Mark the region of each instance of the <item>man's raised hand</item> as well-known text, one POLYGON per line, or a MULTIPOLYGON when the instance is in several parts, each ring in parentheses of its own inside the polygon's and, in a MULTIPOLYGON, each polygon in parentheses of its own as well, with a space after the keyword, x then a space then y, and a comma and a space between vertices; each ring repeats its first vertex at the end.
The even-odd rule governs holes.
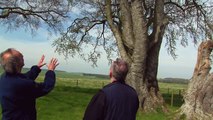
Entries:
POLYGON ((37 66, 40 68, 44 66, 45 65, 47 64, 45 63, 44 62, 45 56, 43 54, 37 66))
POLYGON ((49 64, 47 65, 48 69, 49 70, 50 70, 54 71, 55 69, 59 64, 57 59, 56 58, 52 58, 49 64))

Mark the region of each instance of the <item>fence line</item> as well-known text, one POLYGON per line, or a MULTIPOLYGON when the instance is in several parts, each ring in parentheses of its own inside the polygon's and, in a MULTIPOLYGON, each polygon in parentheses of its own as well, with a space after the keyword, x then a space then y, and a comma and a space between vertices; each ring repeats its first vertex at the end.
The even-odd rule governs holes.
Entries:
MULTIPOLYGON (((83 79, 74 79, 76 80, 70 79, 59 79, 64 82, 58 82, 58 85, 63 85, 75 87, 88 88, 97 88, 101 89, 101 88, 110 83, 110 81, 108 80, 95 80, 91 79, 87 80, 83 79)), ((184 93, 185 89, 181 88, 173 87, 174 88, 166 87, 160 87, 160 91, 162 95, 163 93, 164 98, 167 102, 167 104, 171 104, 169 105, 173 106, 177 103, 175 103, 178 98, 180 100, 178 101, 183 101, 182 98, 184 97, 182 97, 184 93)))

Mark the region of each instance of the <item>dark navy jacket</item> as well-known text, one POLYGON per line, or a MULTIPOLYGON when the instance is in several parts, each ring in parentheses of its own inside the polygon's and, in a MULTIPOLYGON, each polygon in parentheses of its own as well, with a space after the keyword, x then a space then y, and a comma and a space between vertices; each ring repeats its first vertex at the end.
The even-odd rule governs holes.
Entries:
POLYGON ((139 102, 138 97, 136 92, 133 88, 128 85, 124 83, 116 82, 112 82, 114 83, 111 83, 106 86, 95 95, 90 102, 85 112, 83 120, 135 120, 136 118, 136 114, 139 106, 139 102))
POLYGON ((30 71, 25 74, 18 74, 14 75, 7 73, 3 73, 0 79, 0 100, 2 108, 2 120, 36 120, 36 110, 35 106, 36 102, 36 98, 37 98, 46 94, 52 90, 54 86, 55 82, 55 73, 52 71, 47 71, 43 83, 37 83, 34 81, 37 77, 41 70, 37 66, 33 66, 30 71))

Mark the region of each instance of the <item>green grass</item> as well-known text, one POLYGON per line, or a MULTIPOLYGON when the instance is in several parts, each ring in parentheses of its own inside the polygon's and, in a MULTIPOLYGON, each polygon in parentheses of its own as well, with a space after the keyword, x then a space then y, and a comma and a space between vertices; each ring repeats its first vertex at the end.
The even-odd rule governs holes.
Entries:
POLYGON ((37 101, 38 119, 39 120, 82 120, 83 115, 87 105, 89 101, 95 92, 97 92, 97 89, 89 89, 76 87, 72 87, 56 86, 56 87, 48 96, 41 98, 37 101))
POLYGON ((160 112, 156 113, 139 113, 138 111, 136 120, 166 120, 167 118, 167 117, 164 113, 160 112))
MULTIPOLYGON (((82 120, 83 115, 87 105, 91 99, 94 94, 105 85, 109 83, 109 80, 101 80, 94 79, 92 80, 86 77, 77 77, 76 79, 70 78, 58 78, 57 80, 57 84, 55 88, 49 95, 39 99, 37 103, 38 103, 39 106, 37 106, 38 110, 38 119, 41 120, 53 119, 56 120, 82 120)), ((181 106, 183 102, 182 98, 179 94, 179 91, 185 89, 187 85, 182 84, 166 83, 159 83, 160 89, 161 92, 170 111, 170 113, 166 114, 160 111, 156 113, 144 113, 138 112, 137 115, 137 120, 164 120, 169 118, 171 114, 181 106), (172 91, 174 94, 174 101, 173 106, 170 106, 171 102, 171 95, 172 91), (168 90, 169 87, 169 92, 168 90)), ((39 77, 40 81, 44 77, 39 77)))
MULTIPOLYGON (((68 87, 62 86, 56 86, 54 90, 48 95, 37 100, 37 108, 38 114, 37 112, 38 120, 82 120, 83 115, 87 105, 91 99, 92 97, 99 89, 86 88, 74 87, 66 86, 68 87)), ((168 115, 166 115, 162 112, 160 111, 156 113, 142 113, 138 112, 137 115, 137 120, 166 120, 168 115)))
MULTIPOLYGON (((46 96, 37 99, 37 114, 38 120, 82 120, 83 115, 86 108, 93 95, 105 85, 109 83, 110 81, 105 79, 101 79, 101 80, 96 77, 88 76, 84 76, 81 74, 75 73, 77 74, 69 74, 65 72, 57 72, 57 80, 56 85, 54 89, 51 93, 46 96)), ((183 101, 181 95, 183 91, 187 86, 186 84, 164 83, 159 83, 160 89, 161 92, 170 111, 168 114, 164 114, 160 109, 157 113, 144 113, 138 112, 137 115, 137 120, 164 120, 169 119, 174 112, 182 105, 183 101), (174 95, 174 101, 173 106, 169 105, 171 104, 171 93, 175 94, 174 95)), ((38 77, 37 81, 43 81, 44 76, 43 78, 44 73, 42 73, 42 75, 38 77)))

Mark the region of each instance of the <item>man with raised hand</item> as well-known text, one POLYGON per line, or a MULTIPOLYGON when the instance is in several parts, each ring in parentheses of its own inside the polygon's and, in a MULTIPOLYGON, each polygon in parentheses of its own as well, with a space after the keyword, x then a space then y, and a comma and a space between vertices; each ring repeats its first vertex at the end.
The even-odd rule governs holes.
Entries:
POLYGON ((30 70, 26 73, 22 75, 21 71, 24 65, 24 61, 23 56, 20 52, 12 48, 10 48, 1 53, 0 58, 1 56, 1 64, 5 72, 1 75, 0 80, 0 100, 2 108, 2 120, 36 120, 36 108, 35 106, 36 102, 36 98, 43 96, 50 92, 54 87, 55 83, 55 79, 56 79, 54 71, 57 65, 59 64, 57 59, 53 58, 52 58, 50 62, 47 66, 48 70, 45 75, 44 80, 43 82, 39 83, 35 82, 35 80, 41 71, 41 67, 45 65, 44 60, 44 54, 41 58, 38 64, 39 65, 32 66, 30 70))

